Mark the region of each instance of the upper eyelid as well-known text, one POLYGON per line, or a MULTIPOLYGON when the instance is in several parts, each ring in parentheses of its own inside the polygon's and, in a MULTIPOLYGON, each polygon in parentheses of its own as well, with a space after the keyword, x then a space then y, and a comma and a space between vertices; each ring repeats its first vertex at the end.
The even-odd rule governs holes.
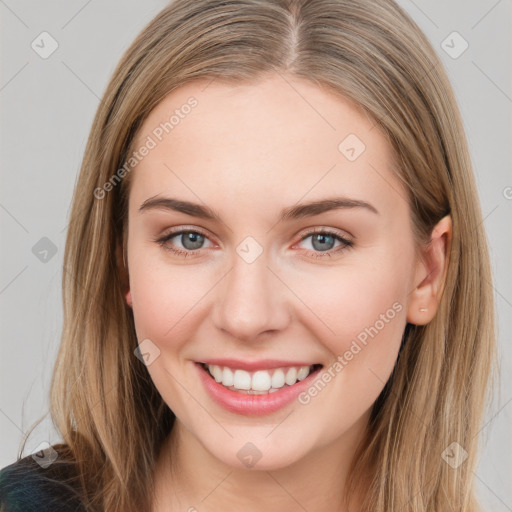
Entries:
POLYGON ((353 241, 357 238, 347 231, 346 230, 342 230, 338 228, 318 227, 313 227, 311 228, 305 228, 301 237, 301 241, 305 237, 307 237, 313 234, 322 233, 327 233, 335 235, 347 240, 353 241))
POLYGON ((193 232, 204 236, 210 239, 213 237, 200 228, 183 226, 169 231, 165 231, 159 238, 168 238, 176 236, 185 233, 193 232))

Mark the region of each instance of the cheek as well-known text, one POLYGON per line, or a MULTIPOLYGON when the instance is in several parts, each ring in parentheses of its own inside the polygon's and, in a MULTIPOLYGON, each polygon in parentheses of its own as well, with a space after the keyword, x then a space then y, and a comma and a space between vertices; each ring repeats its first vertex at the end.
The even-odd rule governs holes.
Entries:
MULTIPOLYGON (((190 412, 189 394, 185 393, 179 383, 182 379, 182 372, 190 372, 190 367, 185 362, 188 343, 200 324, 201 302, 214 283, 208 285, 207 278, 201 270, 191 271, 191 267, 167 264, 153 251, 133 245, 133 256, 130 261, 130 288, 132 295, 134 320, 138 342, 148 339, 159 349, 158 355, 147 368, 152 380, 165 402, 179 417, 186 421, 190 412)), ((199 389, 189 388, 193 395, 199 394, 199 389)), ((195 381, 193 374, 189 374, 190 383, 195 381)))
POLYGON ((191 329, 191 323, 198 325, 194 315, 198 312, 197 307, 213 283, 208 285, 211 279, 207 272, 197 267, 191 272, 191 266, 170 265, 165 263, 165 255, 155 257, 155 250, 149 251, 145 248, 138 248, 134 246, 133 251, 134 256, 130 262, 130 287, 133 304, 133 311, 138 340, 149 338, 159 345, 161 349, 165 349, 170 343, 177 344, 187 330, 191 329))
MULTIPOLYGON (((323 433, 325 439, 335 438, 342 431, 347 429, 367 412, 380 394, 395 365, 406 321, 406 300, 409 291, 404 279, 399 279, 401 265, 399 261, 387 266, 381 263, 373 270, 369 265, 360 271, 354 267, 341 268, 322 278, 317 275, 304 281, 301 285, 303 296, 308 298, 307 304, 319 318, 307 321, 314 335, 331 354, 331 359, 324 368, 319 381, 315 381, 299 398, 300 403, 311 408, 310 417, 325 418, 323 433), (334 405, 325 409, 326 403, 334 405)), ((307 323, 304 316, 302 322, 307 323)))
POLYGON ((355 263, 342 263, 336 268, 325 269, 321 272, 304 273, 300 283, 295 288, 298 296, 303 297, 307 306, 302 321, 310 326, 315 336, 329 351, 334 361, 341 355, 343 364, 349 372, 357 373, 362 367, 367 377, 369 368, 374 369, 376 373, 388 374, 392 369, 396 360, 406 322, 406 301, 410 291, 408 275, 411 264, 409 251, 405 250, 402 255, 385 252, 392 257, 372 257, 372 260, 360 260, 355 263))

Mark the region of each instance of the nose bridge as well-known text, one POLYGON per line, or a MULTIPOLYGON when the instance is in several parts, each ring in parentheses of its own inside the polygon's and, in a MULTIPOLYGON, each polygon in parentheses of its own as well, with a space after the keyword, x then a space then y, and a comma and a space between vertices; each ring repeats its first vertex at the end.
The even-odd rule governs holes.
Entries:
POLYGON ((257 337, 260 333, 270 330, 282 329, 287 321, 286 307, 283 292, 283 286, 267 267, 269 263, 264 251, 255 257, 255 247, 241 243, 232 261, 232 267, 225 279, 224 285, 219 289, 220 295, 216 301, 217 315, 216 313, 217 326, 228 332, 238 339, 251 339, 257 337))

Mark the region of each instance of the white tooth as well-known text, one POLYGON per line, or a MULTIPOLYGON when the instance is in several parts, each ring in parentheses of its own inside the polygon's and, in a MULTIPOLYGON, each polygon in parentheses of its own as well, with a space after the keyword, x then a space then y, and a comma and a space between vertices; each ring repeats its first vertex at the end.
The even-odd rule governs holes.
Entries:
POLYGON ((269 388, 269 393, 272 393, 278 391, 278 389, 271 388, 270 390, 269 388))
POLYGON ((274 388, 280 388, 284 386, 285 382, 285 378, 283 370, 279 369, 275 370, 272 376, 271 383, 271 387, 274 388))
POLYGON ((232 386, 233 384, 234 378, 233 373, 230 368, 226 367, 224 367, 222 377, 222 384, 227 387, 232 386))
POLYGON ((297 373, 297 379, 300 380, 300 381, 305 379, 309 374, 309 367, 307 366, 302 366, 297 373))
POLYGON ((256 391, 268 391, 271 386, 271 377, 267 371, 256 371, 252 377, 252 384, 251 388, 256 391))
POLYGON ((246 371, 242 370, 235 370, 234 375, 233 386, 238 389, 247 390, 251 388, 251 378, 250 374, 246 371))
POLYGON ((210 373, 214 378, 216 382, 221 382, 222 378, 222 369, 217 365, 208 365, 208 368, 210 373))
POLYGON ((285 380, 286 384, 291 385, 295 384, 295 383, 297 379, 297 371, 295 367, 290 367, 287 372, 286 375, 285 380))

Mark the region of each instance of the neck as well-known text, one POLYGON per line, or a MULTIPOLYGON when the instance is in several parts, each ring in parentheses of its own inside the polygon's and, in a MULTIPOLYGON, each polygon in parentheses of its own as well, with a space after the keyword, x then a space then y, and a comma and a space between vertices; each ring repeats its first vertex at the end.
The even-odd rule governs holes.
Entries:
MULTIPOLYGON (((162 447, 155 473, 155 490, 153 512, 172 512, 177 511, 206 512, 222 510, 228 512, 242 510, 249 512, 281 512, 289 509, 322 512, 351 512, 359 510, 361 501, 359 496, 353 495, 349 505, 345 505, 345 484, 353 457, 363 429, 358 425, 331 444, 322 446, 314 452, 288 466, 272 470, 242 469, 228 466, 211 455, 190 431, 176 419, 173 429, 162 447)), ((367 420, 366 414, 360 421, 365 424, 367 420)))

